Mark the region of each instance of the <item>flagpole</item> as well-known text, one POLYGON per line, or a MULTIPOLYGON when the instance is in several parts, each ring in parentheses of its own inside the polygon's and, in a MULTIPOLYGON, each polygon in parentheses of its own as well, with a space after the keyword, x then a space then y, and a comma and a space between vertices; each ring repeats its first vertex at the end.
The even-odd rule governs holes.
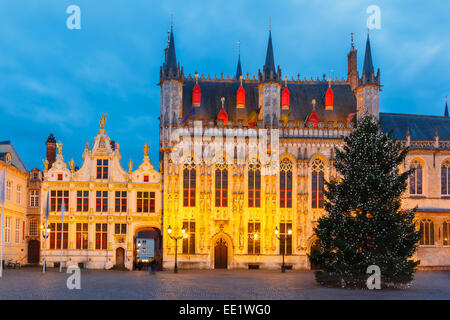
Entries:
POLYGON ((5 173, 5 167, 3 168, 2 179, 2 186, 0 186, 1 193, 0 196, 2 200, 2 204, 1 223, 1 235, 0 264, 0 278, 4 277, 3 276, 3 246, 4 238, 3 234, 4 222, 4 213, 5 193, 5 180, 6 182, 5 173))
POLYGON ((50 190, 49 188, 47 195, 47 199, 46 216, 46 222, 44 232, 45 236, 43 237, 44 239, 44 253, 43 270, 43 274, 47 273, 46 272, 46 254, 47 240, 48 236, 49 236, 47 232, 48 228, 48 224, 49 206, 49 198, 50 190))
POLYGON ((63 193, 63 196, 61 208, 61 243, 60 260, 60 270, 58 271, 62 272, 62 265, 63 247, 63 238, 64 232, 63 234, 64 229, 64 225, 63 220, 65 208, 64 195, 63 193))

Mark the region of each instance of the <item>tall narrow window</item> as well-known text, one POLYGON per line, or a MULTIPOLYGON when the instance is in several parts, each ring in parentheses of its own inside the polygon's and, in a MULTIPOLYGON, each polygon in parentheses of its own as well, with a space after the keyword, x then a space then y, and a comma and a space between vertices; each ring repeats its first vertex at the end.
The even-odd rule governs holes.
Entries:
POLYGON ((107 224, 96 224, 96 234, 95 232, 96 240, 96 245, 95 243, 96 249, 106 250, 107 248, 107 224))
POLYGON ((126 212, 127 210, 127 191, 116 191, 115 194, 115 212, 126 212))
POLYGON ((108 191, 96 191, 96 211, 99 212, 107 212, 108 210, 108 191))
POLYGON ((39 229, 38 224, 39 226, 39 220, 35 219, 33 219, 29 221, 29 226, 28 235, 32 237, 39 236, 39 229))
POLYGON ((256 159, 252 159, 249 164, 248 169, 248 207, 259 208, 261 201, 261 166, 260 162, 256 159))
POLYGON ((6 200, 12 201, 12 182, 10 181, 6 181, 6 187, 5 196, 6 200))
POLYGON ((450 238, 450 219, 449 221, 445 221, 443 224, 443 245, 447 246, 450 245, 450 241, 449 236, 450 238))
POLYGON ((228 172, 226 160, 223 157, 218 160, 216 164, 215 175, 215 207, 227 207, 228 189, 228 172))
POLYGON ((324 166, 322 161, 316 158, 312 164, 312 208, 324 208, 324 166))
POLYGON ((289 159, 285 158, 280 162, 280 208, 292 208, 292 163, 289 159))
POLYGON ((186 254, 195 254, 195 221, 184 221, 183 224, 185 231, 188 235, 188 237, 184 238, 183 241, 183 253, 186 254))
POLYGON ((144 212, 146 213, 151 212, 155 212, 155 192, 137 192, 137 212, 144 212))
POLYGON ((50 201, 51 211, 61 211, 61 207, 63 198, 64 198, 65 208, 66 213, 69 209, 69 191, 67 190, 52 190, 50 196, 50 201))
POLYGON ((248 225, 248 254, 255 255, 259 255, 260 253, 261 232, 260 227, 260 222, 249 222, 248 225))
POLYGON ((281 240, 280 241, 280 254, 291 255, 292 255, 292 223, 290 222, 281 222, 280 225, 280 229, 279 236, 281 240))
POLYGON ((31 190, 30 193, 30 207, 33 208, 39 207, 39 190, 31 190))
POLYGON ((80 250, 84 250, 88 249, 88 223, 77 223, 76 226, 76 249, 80 250))
POLYGON ((21 185, 17 185, 17 188, 16 186, 17 191, 16 200, 17 204, 21 204, 22 194, 22 187, 21 185))
POLYGON ((196 172, 194 160, 190 158, 184 165, 183 170, 183 207, 195 207, 196 184, 196 172))
POLYGON ((63 249, 67 249, 68 247, 68 223, 64 223, 63 225, 60 223, 50 223, 50 249, 61 249, 61 235, 63 238, 63 249))
POLYGON ((420 245, 433 245, 435 244, 434 235, 434 224, 432 220, 428 219, 422 219, 420 223, 420 230, 422 234, 420 241, 420 245))
POLYGON ((5 236, 4 241, 7 243, 11 243, 11 233, 12 221, 12 217, 5 217, 5 236))
POLYGON ((410 168, 415 170, 411 173, 410 180, 410 194, 413 195, 421 195, 422 193, 422 172, 423 172, 421 164, 416 160, 414 160, 411 164, 410 168))
POLYGON ((15 234, 15 242, 16 244, 20 243, 20 235, 21 227, 22 223, 21 225, 21 221, 20 219, 16 219, 15 234))
POLYGON ((79 191, 81 190, 77 191, 77 212, 88 212, 89 208, 89 192, 90 191, 86 190, 79 191))
POLYGON ((448 160, 442 164, 441 171, 441 194, 444 195, 450 195, 450 161, 448 160))
POLYGON ((97 159, 97 179, 108 179, 108 159, 97 159))

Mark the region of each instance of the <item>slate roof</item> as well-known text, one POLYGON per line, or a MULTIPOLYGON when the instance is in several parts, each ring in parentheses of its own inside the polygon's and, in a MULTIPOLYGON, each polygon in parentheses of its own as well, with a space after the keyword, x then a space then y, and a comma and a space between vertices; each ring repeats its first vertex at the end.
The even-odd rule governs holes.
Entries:
MULTIPOLYGON (((334 93, 334 106, 333 110, 325 110, 324 101, 324 96, 328 88, 328 83, 325 81, 312 84, 302 83, 288 83, 288 88, 290 92, 290 111, 289 120, 301 121, 305 121, 312 111, 312 100, 316 98, 316 111, 320 122, 336 121, 345 122, 349 114, 356 112, 356 99, 352 92, 351 87, 347 84, 332 84, 331 87, 334 93)), ((245 100, 245 109, 236 109, 236 94, 240 85, 239 81, 228 82, 212 81, 198 81, 201 91, 201 103, 200 107, 195 107, 195 115, 189 118, 191 120, 206 120, 215 121, 221 109, 221 97, 225 97, 225 109, 228 115, 230 121, 235 122, 239 120, 246 120, 252 111, 258 111, 258 83, 254 82, 244 82, 243 85, 246 95, 245 100)), ((183 117, 187 115, 192 109, 192 91, 195 84, 195 80, 185 80, 183 88, 183 117)), ((288 112, 288 110, 281 110, 282 114, 288 112)))
POLYGON ((411 140, 426 140, 430 141, 435 139, 435 128, 437 128, 440 141, 450 141, 450 117, 407 114, 387 113, 380 113, 380 118, 382 130, 386 133, 393 130, 392 138, 399 140, 406 140, 406 134, 408 126, 410 132, 411 140))
POLYGON ((5 161, 5 157, 7 153, 11 153, 11 164, 20 170, 28 174, 28 170, 18 154, 13 146, 10 141, 0 141, 0 160, 5 161))

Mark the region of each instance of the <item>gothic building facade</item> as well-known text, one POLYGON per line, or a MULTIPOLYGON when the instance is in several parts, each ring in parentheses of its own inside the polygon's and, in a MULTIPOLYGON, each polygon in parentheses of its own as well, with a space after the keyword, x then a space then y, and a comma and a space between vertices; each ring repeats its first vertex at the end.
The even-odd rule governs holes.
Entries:
POLYGON ((367 38, 362 73, 357 70, 357 51, 352 43, 348 57, 348 75, 342 79, 322 79, 283 78, 281 67, 276 67, 271 32, 269 36, 265 62, 257 77, 243 76, 240 56, 235 76, 212 77, 200 75, 186 76, 176 57, 174 34, 171 30, 163 64, 160 70, 161 103, 160 110, 160 162, 163 186, 163 215, 162 224, 164 259, 164 268, 172 267, 177 257, 180 268, 279 268, 284 256, 287 268, 302 269, 312 268, 306 256, 316 244, 313 228, 320 216, 324 214, 324 181, 337 176, 334 164, 334 148, 343 146, 343 136, 348 135, 360 117, 367 113, 378 117, 385 132, 393 130, 395 139, 412 148, 402 168, 418 167, 403 198, 405 208, 418 207, 417 226, 424 231, 416 257, 422 261, 421 265, 431 267, 450 267, 450 117, 443 117, 382 113, 379 106, 380 82, 380 71, 374 72, 369 36, 367 38), (180 244, 172 237, 180 234, 180 244))

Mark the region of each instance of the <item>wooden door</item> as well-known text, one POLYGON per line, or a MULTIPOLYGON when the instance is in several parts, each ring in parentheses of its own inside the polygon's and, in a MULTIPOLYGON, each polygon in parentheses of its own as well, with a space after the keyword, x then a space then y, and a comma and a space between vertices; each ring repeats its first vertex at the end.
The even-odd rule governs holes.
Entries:
POLYGON ((216 243, 214 254, 215 254, 215 261, 214 268, 217 269, 226 269, 227 267, 227 246, 226 242, 222 239, 219 239, 216 243))
POLYGON ((31 264, 38 263, 39 263, 40 251, 40 242, 37 240, 30 240, 28 243, 28 263, 33 263, 31 264))
POLYGON ((116 253, 116 265, 119 266, 124 266, 124 249, 122 248, 117 248, 116 253))

